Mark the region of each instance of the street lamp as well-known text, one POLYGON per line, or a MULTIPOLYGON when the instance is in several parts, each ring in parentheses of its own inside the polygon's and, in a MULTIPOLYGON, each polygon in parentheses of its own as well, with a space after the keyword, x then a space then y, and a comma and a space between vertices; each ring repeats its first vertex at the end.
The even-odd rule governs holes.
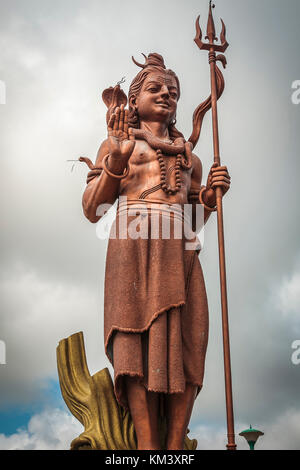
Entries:
POLYGON ((241 432, 239 435, 245 437, 249 445, 250 449, 250 450, 254 450, 255 443, 256 443, 259 437, 260 436, 264 435, 264 433, 258 430, 252 428, 252 427, 250 424, 250 428, 241 432))

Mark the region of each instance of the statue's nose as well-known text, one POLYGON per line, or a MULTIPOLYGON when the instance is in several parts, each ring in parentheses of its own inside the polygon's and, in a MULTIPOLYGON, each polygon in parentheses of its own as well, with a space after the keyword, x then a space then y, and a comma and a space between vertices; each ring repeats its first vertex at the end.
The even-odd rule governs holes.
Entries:
POLYGON ((161 96, 164 98, 169 98, 170 94, 169 96, 169 91, 167 86, 164 85, 161 89, 161 96))

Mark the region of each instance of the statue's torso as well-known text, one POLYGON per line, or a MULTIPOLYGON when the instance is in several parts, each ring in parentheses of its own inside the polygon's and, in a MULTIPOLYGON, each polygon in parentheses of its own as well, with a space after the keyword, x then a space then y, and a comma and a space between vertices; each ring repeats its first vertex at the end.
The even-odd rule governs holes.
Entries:
MULTIPOLYGON (((180 170, 181 180, 181 188, 175 195, 169 195, 160 188, 156 188, 161 184, 161 171, 156 150, 152 149, 146 141, 142 140, 137 140, 135 148, 133 153, 129 160, 130 170, 128 177, 121 181, 120 190, 120 195, 125 196, 129 199, 144 199, 151 200, 156 199, 168 204, 188 204, 188 195, 191 184, 191 180, 192 168, 186 171, 180 170), (157 189, 155 191, 148 193, 151 188, 157 189)), ((176 155, 172 156, 164 156, 167 172, 167 178, 171 187, 175 187, 175 171, 176 155), (167 170, 173 168, 169 173, 167 170)))

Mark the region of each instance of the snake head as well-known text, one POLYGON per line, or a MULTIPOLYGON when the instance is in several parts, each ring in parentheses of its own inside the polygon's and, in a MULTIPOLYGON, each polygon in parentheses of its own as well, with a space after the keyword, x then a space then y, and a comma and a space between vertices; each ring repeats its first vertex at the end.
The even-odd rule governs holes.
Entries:
POLYGON ((108 109, 106 117, 107 123, 108 123, 111 115, 117 107, 120 107, 123 103, 124 107, 127 105, 127 97, 123 90, 121 89, 119 84, 118 84, 114 87, 108 87, 110 88, 104 90, 102 94, 103 103, 104 102, 108 109))

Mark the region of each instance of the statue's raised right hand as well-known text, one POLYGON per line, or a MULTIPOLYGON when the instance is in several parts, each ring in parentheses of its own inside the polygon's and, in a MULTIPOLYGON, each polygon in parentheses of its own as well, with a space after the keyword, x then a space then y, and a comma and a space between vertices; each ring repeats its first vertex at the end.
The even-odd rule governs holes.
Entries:
POLYGON ((110 156, 114 160, 122 161, 127 163, 134 149, 135 145, 135 139, 133 133, 132 128, 128 128, 128 110, 124 110, 124 106, 122 103, 121 107, 117 107, 113 114, 111 116, 109 120, 108 127, 108 143, 110 156))

